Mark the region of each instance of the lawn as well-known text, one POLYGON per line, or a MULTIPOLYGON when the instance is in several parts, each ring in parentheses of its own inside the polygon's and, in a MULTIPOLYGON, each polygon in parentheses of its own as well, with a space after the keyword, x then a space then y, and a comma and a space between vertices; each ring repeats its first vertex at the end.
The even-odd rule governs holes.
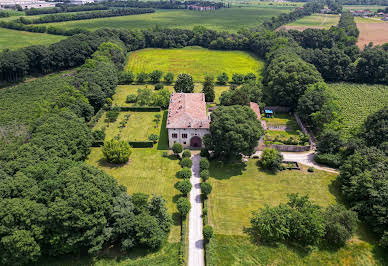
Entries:
POLYGON ((377 111, 387 105, 388 105, 388 86, 380 85, 354 84, 350 83, 333 83, 328 85, 329 93, 335 97, 336 101, 340 108, 340 113, 343 117, 344 133, 346 137, 357 128, 362 125, 367 116, 377 111))
POLYGON ((107 27, 133 29, 148 29, 156 26, 161 27, 168 27, 190 29, 197 25, 201 25, 214 30, 222 30, 236 32, 243 27, 252 27, 260 24, 274 16, 292 11, 296 7, 286 6, 265 6, 263 7, 225 8, 209 12, 200 12, 188 10, 158 10, 154 13, 119 17, 104 18, 85 20, 54 23, 46 24, 51 25, 60 26, 64 28, 73 28, 78 27, 91 30, 107 27))
POLYGON ((0 50, 7 49, 5 48, 11 49, 15 49, 29 46, 34 45, 46 45, 57 42, 67 37, 63 36, 55 35, 40 33, 34 33, 30 32, 13 30, 2 28, 0 28, 0 50))
POLYGON ((208 75, 215 77, 226 71, 230 79, 233 73, 237 73, 246 74, 252 72, 259 76, 264 66, 264 62, 259 60, 247 52, 239 51, 224 51, 210 50, 198 47, 188 47, 180 49, 143 49, 130 53, 126 69, 135 73, 144 72, 150 73, 154 70, 160 70, 164 72, 171 72, 175 74, 175 78, 180 73, 187 73, 193 76, 194 81, 202 82, 205 76, 208 75))
POLYGON ((310 28, 322 28, 327 29, 338 24, 339 20, 339 15, 323 14, 312 14, 314 15, 304 17, 286 25, 285 27, 291 29, 300 27, 301 29, 310 28))

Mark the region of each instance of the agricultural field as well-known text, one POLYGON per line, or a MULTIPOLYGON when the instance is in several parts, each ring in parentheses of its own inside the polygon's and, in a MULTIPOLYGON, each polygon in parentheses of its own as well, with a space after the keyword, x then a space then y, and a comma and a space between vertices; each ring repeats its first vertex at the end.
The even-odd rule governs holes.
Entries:
POLYGON ((287 30, 291 29, 303 31, 304 29, 311 28, 324 29, 328 29, 332 26, 334 26, 338 24, 339 20, 339 15, 325 14, 312 14, 314 15, 304 17, 298 20, 288 24, 280 27, 279 29, 283 29, 287 30))
POLYGON ((252 243, 244 230, 250 223, 251 212, 267 205, 273 206, 286 202, 288 193, 298 193, 302 195, 308 194, 313 202, 323 207, 341 202, 338 188, 335 182, 336 174, 315 170, 314 174, 308 172, 306 167, 302 165, 300 171, 294 170, 286 170, 275 174, 261 170, 257 165, 257 160, 251 158, 245 166, 243 163, 225 164, 221 167, 216 162, 211 164, 210 171, 210 182, 213 188, 208 201, 208 210, 209 224, 213 226, 215 234, 208 249, 208 265, 323 265, 370 265, 381 264, 379 260, 382 255, 377 252, 373 244, 365 241, 366 236, 361 227, 357 235, 345 247, 335 251, 327 250, 323 248, 308 253, 302 250, 282 244, 274 246, 269 246, 252 243))
POLYGON ((7 49, 12 49, 12 50, 33 45, 46 45, 57 42, 61 40, 66 38, 65 36, 61 36, 41 33, 35 33, 23 31, 11 30, 10 29, 0 28, 0 50, 7 49))
POLYGON ((156 13, 118 17, 104 18, 85 20, 54 23, 46 24, 58 26, 68 29, 78 27, 91 30, 105 27, 135 29, 148 29, 157 26, 162 28, 167 27, 190 29, 198 25, 204 26, 211 29, 235 32, 244 27, 248 27, 255 26, 274 16, 292 11, 296 7, 284 6, 267 6, 263 7, 225 8, 209 12, 202 12, 187 10, 157 10, 156 13))
POLYGON ((355 20, 357 24, 357 28, 359 29, 360 33, 358 41, 357 46, 362 49, 366 45, 368 45, 371 41, 375 45, 380 45, 388 42, 388 22, 383 21, 378 18, 358 18, 358 16, 355 20))
POLYGON ((352 131, 362 125, 367 116, 377 111, 387 105, 388 105, 388 86, 380 85, 354 84, 350 83, 333 83, 328 85, 329 93, 334 96, 336 102, 339 106, 341 111, 340 113, 343 117, 344 131, 345 135, 349 136, 352 131))
POLYGON ((366 10, 377 11, 379 9, 384 9, 388 6, 374 5, 343 5, 343 8, 346 10, 366 10))
POLYGON ((210 50, 198 47, 188 47, 181 49, 146 49, 140 50, 130 53, 127 64, 125 69, 135 73, 144 72, 148 73, 154 70, 160 70, 164 72, 172 72, 176 76, 181 73, 187 73, 193 76, 194 81, 199 82, 203 81, 205 76, 208 75, 215 77, 226 71, 230 79, 234 73, 246 74, 250 72, 259 75, 264 67, 264 62, 259 60, 249 53, 241 51, 226 51, 210 50))

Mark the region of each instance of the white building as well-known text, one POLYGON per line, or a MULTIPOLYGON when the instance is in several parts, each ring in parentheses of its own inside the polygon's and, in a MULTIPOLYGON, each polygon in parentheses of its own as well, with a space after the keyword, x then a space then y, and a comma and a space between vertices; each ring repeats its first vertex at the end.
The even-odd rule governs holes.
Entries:
POLYGON ((89 3, 93 3, 96 1, 92 0, 70 0, 70 4, 75 5, 81 5, 89 3))
POLYGON ((23 9, 38 8, 55 7, 56 2, 49 2, 34 0, 0 0, 0 8, 11 7, 15 7, 16 5, 20 5, 23 9))
POLYGON ((182 144, 184 148, 198 149, 203 147, 203 136, 210 133, 209 129, 210 125, 210 119, 207 113, 206 107, 205 96, 203 93, 171 93, 170 102, 168 112, 167 125, 169 140, 169 147, 172 148, 173 144, 177 142, 182 144))

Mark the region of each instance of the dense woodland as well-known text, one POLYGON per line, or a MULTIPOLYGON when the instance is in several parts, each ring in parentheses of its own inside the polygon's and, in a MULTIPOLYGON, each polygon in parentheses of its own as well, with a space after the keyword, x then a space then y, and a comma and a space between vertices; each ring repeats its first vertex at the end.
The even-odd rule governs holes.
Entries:
MULTIPOLYGON (((139 194, 128 196, 124 187, 120 187, 115 179, 101 171, 82 163, 89 154, 93 138, 87 123, 102 108, 110 108, 108 98, 113 96, 127 52, 148 47, 170 48, 197 45, 214 49, 247 50, 266 60, 266 67, 262 81, 248 81, 239 89, 221 96, 223 105, 245 105, 250 100, 270 105, 286 105, 296 111, 318 138, 318 160, 329 165, 339 167, 341 172, 339 179, 344 197, 361 220, 370 226, 380 240, 380 246, 388 247, 388 206, 386 201, 388 188, 387 158, 387 130, 388 112, 386 108, 368 117, 363 127, 355 131, 352 139, 344 139, 341 135, 341 124, 337 112, 338 108, 327 93, 325 81, 351 80, 356 82, 388 84, 388 51, 385 46, 366 47, 362 52, 355 45, 358 35, 352 16, 344 12, 339 25, 328 30, 307 30, 303 32, 275 32, 267 29, 278 22, 283 24, 294 20, 299 15, 282 16, 273 20, 268 26, 247 29, 235 34, 210 30, 203 27, 196 27, 192 30, 170 29, 158 29, 138 31, 104 29, 75 35, 50 46, 34 46, 12 51, 6 50, 0 53, 0 81, 5 82, 18 82, 31 75, 46 74, 66 69, 80 67, 56 86, 55 76, 51 77, 53 86, 61 97, 50 96, 32 113, 15 115, 7 114, 0 122, 2 126, 0 160, 0 204, 7 207, 0 210, 0 250, 3 264, 25 264, 38 259, 42 255, 52 256, 75 253, 86 250, 92 255, 109 245, 118 243, 123 251, 136 247, 159 248, 166 238, 171 223, 162 198, 139 194)), ((257 136, 253 113, 243 106, 219 108, 229 111, 228 116, 219 111, 219 120, 228 119, 240 109, 246 111, 253 135, 257 136)), ((30 86, 42 86, 37 80, 19 86, 26 92, 30 86)), ((208 140, 209 145, 216 145, 218 138, 208 140)), ((246 151, 250 152, 254 143, 247 143, 246 151)), ((316 209, 315 205, 303 201, 308 208, 316 209)), ((292 210, 297 217, 304 210, 292 210)), ((287 209, 296 207, 290 203, 287 209)), ((325 215, 333 215, 328 209, 325 215)), ((224 151, 216 149, 220 155, 224 151)))

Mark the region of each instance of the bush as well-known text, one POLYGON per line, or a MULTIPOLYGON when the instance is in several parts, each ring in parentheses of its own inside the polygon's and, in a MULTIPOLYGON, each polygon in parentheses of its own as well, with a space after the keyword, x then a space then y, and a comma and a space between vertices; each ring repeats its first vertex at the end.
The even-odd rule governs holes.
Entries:
POLYGON ((205 169, 206 170, 202 170, 200 173, 200 177, 204 180, 202 181, 206 181, 209 177, 209 171, 205 169))
POLYGON ((283 160, 283 156, 281 154, 278 150, 269 148, 265 148, 262 152, 261 157, 260 164, 261 162, 262 167, 268 169, 276 171, 276 170, 280 170, 280 167, 283 160))
POLYGON ((208 159, 210 158, 210 154, 208 150, 209 149, 203 148, 202 148, 200 152, 200 156, 208 159))
POLYGON ((168 152, 163 152, 162 156, 164 157, 168 157, 168 152))
POLYGON ((159 137, 157 134, 151 134, 148 139, 151 141, 153 141, 155 143, 158 141, 159 137))
POLYGON ((191 191, 192 185, 189 179, 185 179, 180 181, 175 184, 175 188, 179 190, 183 195, 186 195, 191 191))
POLYGON ((200 186, 202 193, 205 198, 207 198, 210 193, 211 193, 212 189, 212 188, 211 184, 204 182, 200 184, 200 186))
POLYGON ((171 84, 173 82, 174 78, 174 77, 173 73, 169 72, 164 76, 164 80, 167 84, 171 84))
POLYGON ((148 78, 148 74, 144 72, 140 72, 137 76, 137 82, 140 83, 144 83, 148 78))
POLYGON ((254 73, 249 73, 245 75, 244 78, 244 82, 255 81, 256 79, 256 77, 254 73))
POLYGON ((213 235, 213 230, 212 226, 208 225, 205 225, 203 228, 203 235, 205 240, 209 241, 213 235))
POLYGON ((242 84, 244 81, 244 76, 245 75, 241 74, 234 73, 232 77, 232 83, 237 84, 242 84))
POLYGON ((186 167, 187 168, 184 168, 178 171, 177 174, 177 178, 182 178, 187 179, 191 178, 192 174, 192 173, 191 169, 186 167))
POLYGON ((208 159, 204 158, 203 157, 200 161, 200 171, 209 169, 210 164, 209 163, 208 159))
POLYGON ((155 90, 160 90, 164 88, 164 85, 159 83, 155 85, 155 90))
POLYGON ((160 82, 161 78, 162 78, 163 72, 159 70, 156 70, 152 71, 149 75, 149 77, 152 83, 155 83, 153 84, 160 82))
POLYGON ((152 141, 128 141, 129 145, 133 148, 152 148, 154 144, 154 142, 152 141))
POLYGON ((330 167, 337 168, 342 164, 342 157, 340 154, 336 154, 324 153, 325 154, 319 153, 314 158, 315 162, 326 165, 330 167))
POLYGON ((222 74, 217 77, 217 82, 222 85, 224 85, 228 82, 229 78, 227 74, 224 71, 222 74))
POLYGON ((106 120, 107 118, 108 122, 112 122, 111 123, 116 121, 118 117, 119 113, 119 111, 117 110, 109 110, 111 111, 107 111, 106 116, 106 120))
POLYGON ((189 158, 184 158, 178 163, 182 166, 180 167, 186 168, 184 167, 191 168, 192 166, 192 160, 189 158))
POLYGON ((178 154, 179 154, 183 151, 183 147, 182 144, 178 143, 174 143, 172 147, 172 150, 175 155, 178 156, 178 154))
POLYGON ((183 74, 179 74, 179 75, 174 86, 175 91, 179 93, 179 92, 188 93, 192 93, 194 90, 194 85, 193 81, 192 76, 188 74, 182 73, 183 74))
POLYGON ((184 197, 182 197, 178 199, 177 204, 177 208, 179 213, 184 217, 188 214, 191 208, 191 205, 188 199, 184 197))
POLYGON ((313 167, 309 167, 308 170, 308 172, 314 172, 315 170, 315 168, 313 167))
POLYGON ((135 81, 135 76, 132 72, 128 72, 124 71, 120 73, 119 80, 119 84, 129 84, 133 83, 134 79, 135 81))
POLYGON ((190 150, 184 150, 182 156, 182 158, 191 158, 191 154, 190 150))
POLYGON ((95 142, 104 141, 105 139, 105 130, 103 129, 101 130, 94 130, 92 133, 94 143, 95 142))
POLYGON ((107 161, 115 164, 119 164, 127 162, 132 152, 131 151, 130 145, 125 141, 113 139, 109 141, 105 142, 103 147, 102 150, 104 156, 107 160, 107 161))
POLYGON ((137 95, 135 94, 132 94, 128 95, 126 99, 126 103, 135 103, 137 100, 137 95))

